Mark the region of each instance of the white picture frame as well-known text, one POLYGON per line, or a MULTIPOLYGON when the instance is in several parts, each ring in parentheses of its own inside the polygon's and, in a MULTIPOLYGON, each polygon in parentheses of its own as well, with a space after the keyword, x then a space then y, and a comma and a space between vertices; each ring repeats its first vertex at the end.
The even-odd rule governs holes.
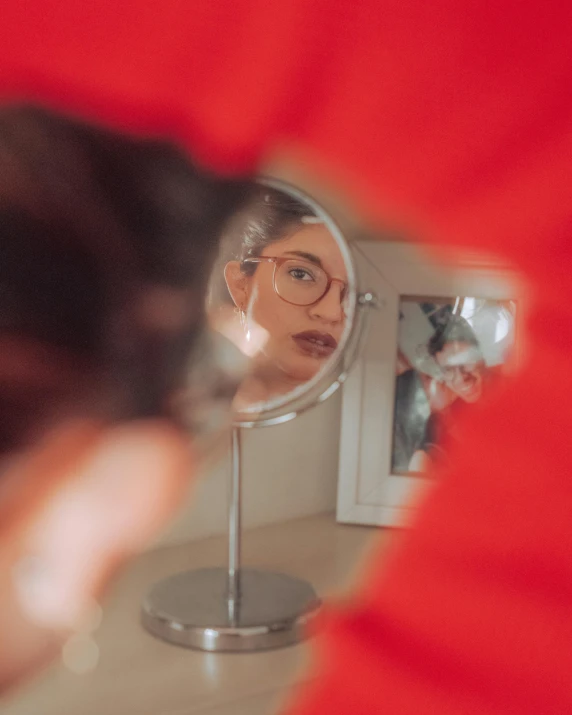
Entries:
POLYGON ((437 298, 472 296, 486 299, 518 301, 516 338, 517 352, 521 350, 521 330, 517 327, 521 321, 526 299, 526 288, 515 272, 496 260, 474 254, 458 254, 453 264, 441 264, 428 256, 426 249, 411 244, 384 242, 357 242, 354 246, 360 286, 375 291, 379 301, 379 309, 371 311, 364 347, 343 387, 339 463, 339 472, 336 517, 342 523, 402 527, 408 524, 415 512, 415 506, 433 484, 424 476, 393 474, 391 468, 399 312, 401 296, 433 296, 437 298))

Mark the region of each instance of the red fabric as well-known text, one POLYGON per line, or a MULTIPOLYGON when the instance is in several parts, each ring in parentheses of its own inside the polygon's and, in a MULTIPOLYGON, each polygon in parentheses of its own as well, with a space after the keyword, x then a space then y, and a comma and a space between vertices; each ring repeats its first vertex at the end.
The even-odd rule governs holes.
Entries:
POLYGON ((28 0, 3 4, 0 32, 0 90, 4 98, 31 97, 130 131, 174 134, 201 161, 229 173, 253 168, 273 149, 286 146, 343 188, 379 224, 400 226, 416 239, 497 251, 517 263, 529 278, 536 301, 529 327, 531 348, 525 372, 487 410, 476 415, 446 475, 384 570, 373 561, 353 604, 331 611, 319 653, 318 677, 293 708, 295 715, 389 713, 490 714, 572 712, 572 487, 568 442, 572 429, 572 374, 569 357, 572 338, 572 50, 571 2, 420 0, 280 0, 192 0, 90 0, 28 0))

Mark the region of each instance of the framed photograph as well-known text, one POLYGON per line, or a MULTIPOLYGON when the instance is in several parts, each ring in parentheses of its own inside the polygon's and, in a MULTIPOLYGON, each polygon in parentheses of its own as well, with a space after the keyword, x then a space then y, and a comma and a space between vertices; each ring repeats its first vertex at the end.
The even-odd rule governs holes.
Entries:
POLYGON ((369 316, 368 337, 363 351, 343 388, 337 514, 339 522, 400 526, 406 525, 414 512, 415 506, 434 482, 424 476, 429 466, 447 461, 447 448, 457 437, 458 419, 499 385, 517 367, 521 350, 519 323, 524 312, 525 290, 514 271, 493 260, 474 255, 458 256, 453 265, 441 265, 425 256, 421 248, 407 244, 362 242, 356 245, 356 257, 361 281, 376 291, 381 306, 369 316))

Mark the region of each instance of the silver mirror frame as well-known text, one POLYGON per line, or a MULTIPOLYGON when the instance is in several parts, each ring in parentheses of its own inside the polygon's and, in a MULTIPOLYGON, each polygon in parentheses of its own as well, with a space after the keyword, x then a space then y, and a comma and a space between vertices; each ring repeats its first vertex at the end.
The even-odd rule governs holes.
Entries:
POLYGON ((288 422, 312 407, 326 400, 343 384, 355 359, 359 353, 366 327, 365 310, 376 304, 375 296, 370 292, 359 293, 356 264, 348 242, 343 233, 331 216, 319 203, 302 190, 280 179, 269 177, 260 177, 257 182, 270 188, 286 193, 301 202, 306 204, 319 216, 324 218, 324 222, 334 237, 345 262, 348 273, 348 292, 349 296, 348 311, 349 317, 339 349, 328 364, 314 378, 290 395, 281 400, 277 400, 266 409, 251 413, 247 410, 233 413, 233 427, 248 428, 270 426, 288 422))

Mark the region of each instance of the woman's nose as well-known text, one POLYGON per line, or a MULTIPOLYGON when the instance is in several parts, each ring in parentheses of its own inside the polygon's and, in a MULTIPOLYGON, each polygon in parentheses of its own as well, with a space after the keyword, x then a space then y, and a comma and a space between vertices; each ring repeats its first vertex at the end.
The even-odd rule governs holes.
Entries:
POLYGON ((344 286, 336 282, 333 282, 326 294, 315 304, 310 307, 310 315, 320 318, 328 322, 336 323, 342 321, 344 317, 344 311, 342 303, 344 286))
POLYGON ((462 384, 465 384, 472 381, 474 379, 471 371, 467 370, 461 365, 457 370, 457 381, 462 384))

